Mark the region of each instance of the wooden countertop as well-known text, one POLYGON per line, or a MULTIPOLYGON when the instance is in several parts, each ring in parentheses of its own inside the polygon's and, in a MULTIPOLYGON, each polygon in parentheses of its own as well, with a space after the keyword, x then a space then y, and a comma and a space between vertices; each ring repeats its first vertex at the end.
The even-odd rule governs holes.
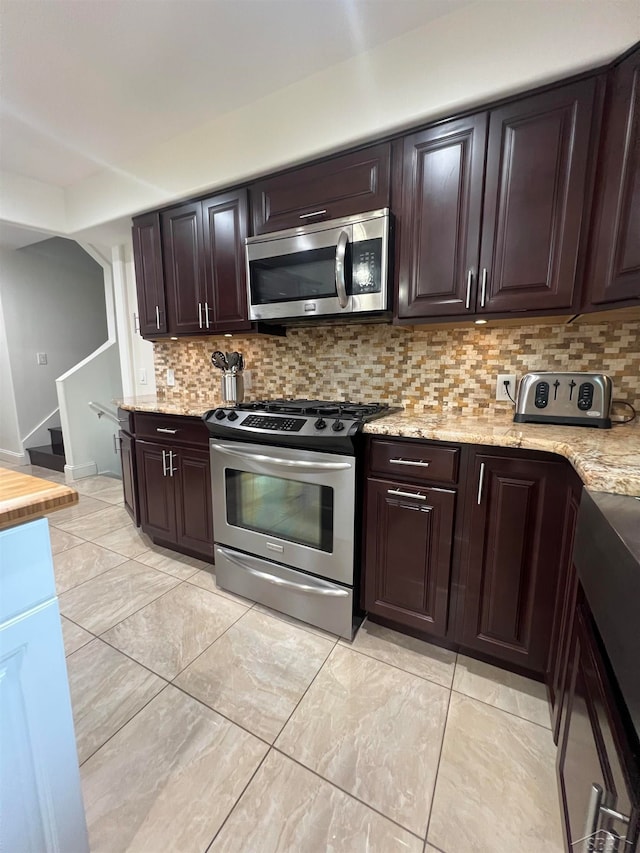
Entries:
MULTIPOLYGON (((419 414, 403 411, 371 422, 364 427, 364 433, 382 436, 416 438, 439 441, 539 450, 557 454, 568 459, 586 486, 596 491, 628 495, 640 495, 640 419, 606 430, 550 425, 515 424, 511 415, 501 412, 491 415, 457 414, 419 414)), ((149 395, 127 398, 116 402, 123 409, 179 415, 202 416, 211 406, 211 401, 177 391, 164 397, 149 395)))
POLYGON ((78 503, 78 493, 71 487, 21 473, 16 469, 0 468, 0 529, 29 521, 46 513, 78 503))

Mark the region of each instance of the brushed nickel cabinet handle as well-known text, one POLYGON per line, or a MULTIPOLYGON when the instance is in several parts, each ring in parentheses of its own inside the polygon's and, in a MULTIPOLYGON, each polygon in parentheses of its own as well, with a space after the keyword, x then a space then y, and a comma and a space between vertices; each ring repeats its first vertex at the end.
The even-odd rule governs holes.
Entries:
POLYGON ((169 434, 174 435, 179 431, 178 429, 162 428, 156 428, 156 432, 165 434, 169 434))
POLYGON ((163 474, 166 478, 167 473, 166 450, 163 450, 162 453, 163 474))
POLYGON ((299 216, 300 219, 304 219, 321 215, 328 213, 326 209, 321 209, 323 210, 319 210, 300 215, 299 216))
POLYGON ((599 812, 601 805, 603 790, 601 786, 594 783, 591 787, 589 802, 583 836, 583 840, 582 853, 592 853, 593 835, 597 831, 599 812))
POLYGON ((481 291, 481 299, 480 301, 481 307, 485 307, 486 294, 487 276, 487 269, 483 268, 482 272, 481 291))
POLYGON ((202 303, 198 302, 198 310, 199 326, 201 330, 203 328, 202 309, 202 303))
POLYGON ((414 460, 405 459, 401 458, 390 458, 389 461, 392 464, 420 467, 427 467, 430 465, 430 461, 414 460))
POLYGON ((207 329, 211 328, 210 327, 209 313, 211 309, 209 307, 207 302, 204 303, 205 311, 205 324, 207 329))
POLYGON ((426 496, 418 493, 411 493, 404 491, 400 490, 388 489, 387 492, 390 495, 401 497, 405 497, 419 500, 426 501, 426 496))
POLYGON ((481 463, 480 469, 478 489, 477 498, 477 504, 480 505, 482 500, 483 486, 485 467, 485 463, 481 463))
POLYGON ((155 308, 156 318, 156 326, 159 331, 160 327, 159 306, 157 304, 155 308))
POLYGON ((169 476, 172 477, 174 476, 174 473, 176 473, 178 469, 173 467, 174 455, 178 455, 173 453, 173 451, 169 451, 169 476))
POLYGON ((470 307, 471 290, 473 278, 473 272, 470 268, 467 273, 467 287, 466 294, 465 307, 468 311, 470 307))

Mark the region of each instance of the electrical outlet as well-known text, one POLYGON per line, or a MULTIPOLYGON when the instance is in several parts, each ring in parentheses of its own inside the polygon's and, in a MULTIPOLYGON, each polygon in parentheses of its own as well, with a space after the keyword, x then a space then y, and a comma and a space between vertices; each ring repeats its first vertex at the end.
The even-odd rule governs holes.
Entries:
POLYGON ((139 368, 139 376, 138 380, 139 384, 147 384, 147 376, 146 369, 144 368, 139 368))
POLYGON ((175 377, 174 370, 169 367, 166 371, 166 380, 167 386, 175 386, 175 377))
POLYGON ((245 370, 242 374, 244 382, 244 387, 245 391, 251 390, 252 386, 252 370, 245 370))
POLYGON ((47 353, 43 352, 38 352, 37 355, 37 364, 40 365, 47 365, 48 361, 47 357, 47 353))
POLYGON ((495 397, 496 401, 506 401, 508 402, 515 401, 516 397, 516 374, 498 374, 496 378, 496 393, 495 397), (509 381, 508 390, 511 395, 511 399, 504 384, 505 381, 509 381))

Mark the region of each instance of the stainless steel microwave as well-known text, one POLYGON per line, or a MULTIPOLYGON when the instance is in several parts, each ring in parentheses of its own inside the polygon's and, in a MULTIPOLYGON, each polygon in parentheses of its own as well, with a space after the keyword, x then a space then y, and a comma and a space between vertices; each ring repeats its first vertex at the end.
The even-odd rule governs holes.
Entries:
POLYGON ((389 209, 385 208, 376 211, 253 237, 246 239, 246 251, 249 315, 251 320, 273 320, 325 318, 384 312, 388 307, 389 209))

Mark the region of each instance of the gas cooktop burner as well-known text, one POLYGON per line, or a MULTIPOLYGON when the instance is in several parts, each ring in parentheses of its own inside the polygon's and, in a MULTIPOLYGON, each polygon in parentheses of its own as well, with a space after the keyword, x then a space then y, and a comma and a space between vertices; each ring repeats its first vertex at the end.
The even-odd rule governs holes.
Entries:
POLYGON ((353 419, 366 420, 390 411, 390 407, 380 403, 355 403, 347 401, 293 400, 283 399, 255 401, 238 404, 237 409, 242 410, 254 411, 259 410, 279 414, 287 414, 325 416, 353 419))

